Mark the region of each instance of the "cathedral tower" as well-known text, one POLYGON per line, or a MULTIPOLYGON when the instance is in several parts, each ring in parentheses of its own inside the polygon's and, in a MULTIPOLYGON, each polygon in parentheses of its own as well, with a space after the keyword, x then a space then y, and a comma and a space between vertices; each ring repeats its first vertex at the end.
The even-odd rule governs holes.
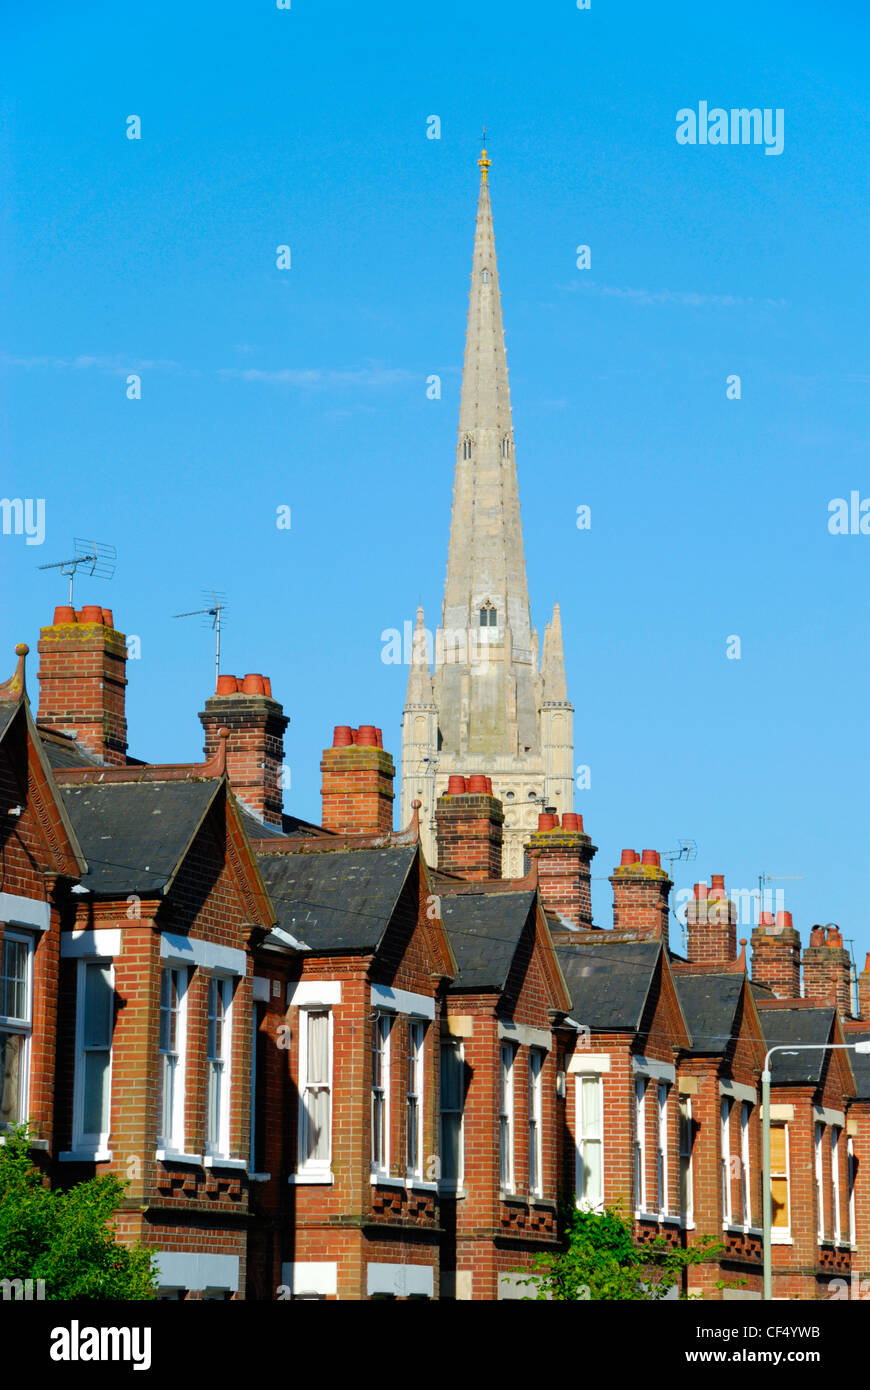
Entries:
POLYGON ((531 628, 505 346, 488 179, 490 161, 484 148, 478 163, 481 171, 462 386, 446 584, 441 619, 431 651, 422 608, 417 613, 407 698, 403 716, 401 824, 411 820, 411 802, 420 799, 424 849, 429 863, 436 863, 435 806, 451 775, 487 775, 505 810, 503 875, 516 877, 524 872, 523 844, 537 826, 539 810, 550 804, 560 813, 573 810, 573 708, 567 698, 559 605, 547 625, 539 667, 537 631, 531 628))

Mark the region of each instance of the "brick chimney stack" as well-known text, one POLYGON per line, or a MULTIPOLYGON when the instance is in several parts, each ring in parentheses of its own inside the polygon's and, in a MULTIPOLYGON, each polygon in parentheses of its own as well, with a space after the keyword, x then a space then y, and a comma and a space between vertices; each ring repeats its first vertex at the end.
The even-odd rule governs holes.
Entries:
POLYGON ((496 879, 501 877, 504 816, 501 803, 492 793, 491 779, 482 775, 450 775, 446 792, 439 797, 436 804, 436 831, 439 869, 472 880, 496 879))
POLYGON ((778 999, 800 999, 800 934, 793 928, 791 912, 779 911, 775 916, 769 912, 762 912, 757 926, 753 928, 751 936, 752 952, 752 979, 769 987, 778 999))
POLYGON ((563 813, 560 826, 558 815, 548 807, 538 818, 538 829, 531 836, 525 848, 530 858, 537 860, 539 890, 546 911, 559 919, 562 929, 551 929, 555 939, 569 939, 574 930, 592 928, 591 894, 590 889, 591 862, 597 850, 583 829, 582 816, 569 812, 563 813))
POLYGON ((844 948, 842 934, 834 924, 825 929, 820 926, 814 926, 811 932, 809 943, 803 954, 804 990, 805 997, 818 1004, 836 1006, 847 1016, 852 1016, 851 963, 849 952, 844 948))
POLYGON ((736 957, 736 928, 738 912, 734 903, 728 899, 725 887, 724 875, 712 875, 710 888, 704 883, 694 884, 694 896, 687 907, 688 960, 693 964, 708 965, 733 963, 736 957))
POLYGON ((614 930, 630 931, 635 935, 661 939, 667 949, 669 942, 669 895, 672 883, 667 874, 661 867, 660 852, 652 850, 643 850, 640 856, 634 850, 624 849, 622 853, 620 865, 615 868, 610 880, 614 896, 614 930))
POLYGON ((259 674, 249 674, 241 678, 230 675, 218 675, 217 692, 206 700, 205 709, 198 714, 205 732, 205 758, 210 758, 218 746, 218 731, 223 725, 231 731, 227 746, 227 771, 234 794, 257 818, 269 824, 281 827, 283 800, 282 771, 284 760, 284 732, 289 722, 280 704, 272 697, 270 680, 259 674))
POLYGON ((395 768, 391 755, 383 750, 381 729, 362 725, 358 729, 336 725, 332 747, 325 750, 320 766, 323 776, 322 789, 322 823, 325 828, 338 833, 374 834, 387 833, 392 830, 395 768))
POLYGON ((858 975, 859 1016, 862 1020, 870 1021, 870 953, 868 953, 865 962, 864 970, 858 975))
POLYGON ((111 610, 87 604, 79 610, 66 606, 56 607, 52 624, 41 629, 38 643, 40 696, 37 721, 45 727, 73 736, 81 747, 108 765, 124 765, 127 761, 127 733, 125 701, 127 647, 125 635, 115 629, 111 610))

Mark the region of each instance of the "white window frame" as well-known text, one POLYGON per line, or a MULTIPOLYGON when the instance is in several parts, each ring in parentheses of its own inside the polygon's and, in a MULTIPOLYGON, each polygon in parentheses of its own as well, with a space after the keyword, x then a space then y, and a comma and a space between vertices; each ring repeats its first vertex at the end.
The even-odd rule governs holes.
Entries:
POLYGON ((823 1243, 825 1239, 824 1182, 823 1146, 825 1125, 817 1121, 814 1126, 814 1146, 815 1156, 814 1169, 817 1212, 817 1237, 818 1243, 823 1243))
POLYGON ((390 1138, 391 1116, 390 1093, 390 1061, 391 1039, 394 1015, 378 1010, 372 1020, 371 1121, 372 1141, 371 1171, 373 1176, 387 1176, 390 1172, 390 1138), (379 1107, 382 1131, 382 1151, 379 1158, 375 1157, 376 1113, 379 1107), (380 1082, 375 1086, 375 1057, 380 1059, 380 1082))
POLYGON ((167 962, 161 968, 160 987, 158 1052, 160 1057, 160 1091, 157 1146, 166 1153, 184 1153, 185 1139, 186 1059, 187 1051, 187 999, 189 984, 189 972, 187 968, 167 962), (164 1011, 164 980, 176 977, 177 1003, 175 1015, 176 1046, 172 1055, 162 1047, 164 1011), (168 1133, 164 1126, 166 1112, 165 1091, 167 1072, 172 1076, 172 1099, 170 1129, 168 1133), (174 1063, 170 1065, 168 1058, 174 1055, 174 1063))
POLYGON ((113 1046, 115 1016, 114 999, 115 977, 113 959, 108 957, 89 956, 78 958, 77 969, 74 1087, 72 1151, 94 1157, 111 1157, 108 1146, 111 1129, 113 1046), (84 1044, 85 1010, 85 986, 86 972, 92 966, 108 972, 111 995, 111 1016, 109 1022, 109 1049, 92 1048, 87 1051, 108 1051, 106 1122, 106 1128, 98 1132, 84 1132, 85 1049, 84 1044))
POLYGON ((207 1087, 205 1155, 212 1158, 230 1158, 230 1105, 232 1082, 232 1042, 234 997, 238 976, 212 972, 208 974, 206 1057, 207 1087), (211 1047, 212 993, 213 988, 223 1004, 219 1053, 213 1057, 211 1047), (217 1116, 213 1111, 213 1082, 216 1077, 218 1084, 218 1097, 217 1116), (214 1128, 218 1133, 215 1140, 211 1136, 214 1128))
MULTIPOLYGON (((460 1082, 459 1089, 459 1103, 457 1108, 447 1108, 444 1104, 444 1086, 439 1084, 441 1102, 440 1113, 439 1152, 443 1156, 446 1150, 444 1139, 444 1115, 458 1115, 458 1154, 457 1171, 454 1177, 440 1179, 440 1190, 446 1193, 461 1191, 464 1179, 464 1098, 463 1093, 465 1058, 464 1045, 459 1039, 442 1039, 440 1043, 439 1056, 439 1069, 445 1051, 449 1050, 453 1052, 456 1065, 459 1069, 460 1082)), ((443 1174, 443 1161, 441 1170, 443 1174)))
POLYGON ((636 1074, 634 1080, 635 1118, 635 1139, 634 1154, 636 1211, 640 1214, 646 1211, 647 1182, 646 1165, 647 1144, 646 1127, 646 1099, 648 1079, 646 1075, 636 1074))
POLYGON ((752 1225, 751 1170, 750 1124, 753 1106, 746 1100, 740 1102, 740 1151, 741 1173, 741 1217, 744 1228, 749 1229, 752 1225))
POLYGON ((604 1203, 604 1189, 603 1076, 598 1073, 577 1073, 575 1098, 576 1118, 576 1174, 575 1178, 576 1204, 582 1210, 602 1210, 604 1203), (601 1189, 597 1197, 589 1192, 587 1177, 587 1147, 597 1146, 599 1151, 598 1169, 601 1189), (596 1096, 596 1133, 588 1133, 586 1129, 583 1099, 584 1088, 594 1089, 596 1096))
POLYGON ((857 1170, 854 1153, 854 1143, 852 1135, 847 1135, 847 1156, 849 1243, 853 1248, 856 1244, 856 1219, 855 1196, 855 1181, 857 1170))
POLYGON ((657 1205, 659 1216, 668 1215, 669 1206, 668 1175, 668 1107, 670 1084, 660 1079, 657 1083, 656 1098, 657 1102, 657 1144, 656 1155, 657 1177, 657 1205))
POLYGON ((426 1022, 422 1019, 411 1016, 408 1020, 408 1086, 406 1096, 406 1171, 409 1178, 423 1179, 425 1067, 426 1022), (413 1152, 411 1142, 413 1134, 413 1152))
POLYGON ((529 1196, 543 1197, 543 1068, 546 1055, 542 1049, 531 1047, 528 1054, 528 1085, 529 1169, 529 1196))
MULTIPOLYGON (((22 1038, 19 1065, 19 1083, 17 1103, 18 1120, 10 1123, 22 1123, 29 1118, 31 1049, 32 1043, 33 1013, 33 979, 34 939, 32 935, 8 927, 4 930, 0 951, 0 960, 2 960, 2 951, 7 942, 14 942, 25 947, 25 977, 24 981, 25 997, 24 1013, 21 1017, 10 1015, 0 1014, 0 1032, 22 1038)), ((0 1122, 0 1129, 4 1128, 8 1122, 0 1122)))
POLYGON ((682 1094, 679 1098, 679 1153, 680 1175, 680 1201, 682 1222, 687 1227, 694 1227, 693 1172, 693 1155, 694 1121, 692 1111, 692 1097, 682 1094), (685 1206, 683 1202, 683 1191, 685 1187, 685 1206))
POLYGON ((730 1227, 733 1223, 732 1189, 731 1176, 731 1146, 730 1139, 731 1115, 733 1104, 733 1096, 720 1096, 720 1180, 723 1227, 730 1227))
POLYGON ((771 1240, 773 1244, 790 1244, 792 1240, 791 1233, 791 1186, 790 1163, 790 1136, 788 1123, 771 1121, 771 1128, 782 1128, 784 1135, 785 1165, 785 1172, 774 1171, 771 1163, 771 1170, 769 1174, 769 1179, 772 1185, 773 1178, 785 1178, 787 1199, 787 1223, 785 1227, 771 1226, 771 1240))
POLYGON ((334 1110, 334 1017, 332 1007, 313 1003, 299 1008, 299 1057, 297 1177, 302 1178, 325 1178, 331 1176, 334 1110), (305 1158, 308 1142, 309 1111, 306 1101, 309 1091, 326 1089, 329 1100, 329 1112, 327 1154, 325 1158, 305 1158), (314 1014, 327 1016, 328 1038, 328 1059, 327 1082, 310 1084, 308 1078, 309 1034, 310 1017, 314 1014))
POLYGON ((502 1193, 513 1194, 515 1178, 514 1145, 514 1068, 517 1052, 517 1046, 511 1042, 501 1041, 499 1048, 499 1186, 502 1193))
POLYGON ((839 1147, 841 1131, 841 1127, 834 1124, 831 1128, 831 1168, 832 1190, 832 1235, 835 1243, 839 1243, 842 1237, 840 1214, 840 1202, 839 1147))

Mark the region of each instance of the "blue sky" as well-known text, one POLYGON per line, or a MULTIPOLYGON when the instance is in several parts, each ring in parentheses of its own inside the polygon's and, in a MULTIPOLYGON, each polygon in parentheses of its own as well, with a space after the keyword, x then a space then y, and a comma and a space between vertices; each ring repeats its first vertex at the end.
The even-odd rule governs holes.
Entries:
MULTIPOLYGON (((863 5, 640 3, 443 3, 435 7, 298 0, 285 12, 264 0, 122 6, 85 1, 6 12, 0 168, 10 194, 2 220, 2 492, 46 500, 45 544, 0 536, 0 651, 26 639, 33 647, 65 584, 36 565, 65 556, 75 535, 113 541, 120 561, 111 583, 81 582, 75 600, 103 602, 143 649, 127 674, 131 752, 160 761, 200 756, 199 710, 214 680, 210 633, 173 618, 212 584, 230 596, 223 670, 267 673, 288 714, 289 810, 318 819, 320 752, 336 723, 378 723, 397 757, 407 669, 381 662, 381 632, 412 617, 418 600, 436 622, 444 578, 481 127, 486 122, 533 618, 540 628, 560 600, 578 761, 591 767, 591 788, 577 795, 604 879, 625 847, 671 849, 682 836, 698 841, 698 860, 677 873, 678 888, 716 871, 733 887, 753 888, 761 871, 804 877, 778 883, 806 941, 812 923, 838 921, 862 960, 870 942, 864 907, 868 815, 868 537, 828 534, 828 501, 870 491, 867 461, 867 17, 863 5), (783 109, 785 147, 677 145, 676 111, 699 103, 783 109), (125 399, 127 373, 141 374, 142 400, 125 399), (576 530, 577 505, 592 506, 592 530, 576 530), (728 374, 741 375, 742 399, 725 400, 728 374), (442 376, 442 400, 426 399, 426 377, 442 376), (591 270, 575 268, 579 243, 592 246, 591 270), (274 525, 280 504, 293 508, 290 532, 274 525), (276 269, 276 247, 291 246, 292 269, 276 269), (142 140, 126 139, 128 115, 141 116, 142 140), (741 637, 741 660, 725 658, 730 635, 741 637), (425 138, 431 114, 441 117, 441 140, 425 138)), ((596 918, 609 921, 610 888, 594 883, 596 918)))

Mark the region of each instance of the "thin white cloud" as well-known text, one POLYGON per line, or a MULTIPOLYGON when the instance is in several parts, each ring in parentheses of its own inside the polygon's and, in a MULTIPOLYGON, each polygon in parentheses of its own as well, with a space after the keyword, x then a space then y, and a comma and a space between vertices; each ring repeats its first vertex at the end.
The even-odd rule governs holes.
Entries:
POLYGON ((644 306, 659 305, 677 305, 682 307, 701 308, 707 307, 726 308, 758 306, 766 308, 786 308, 786 301, 767 298, 762 299, 731 295, 715 295, 666 290, 654 291, 643 289, 602 285, 592 281, 578 280, 558 287, 568 292, 583 291, 603 297, 609 297, 644 306))
POLYGON ((182 371, 181 364, 172 360, 158 359, 122 358, 118 356, 82 355, 70 359, 48 356, 19 357, 5 354, 0 359, 4 365, 23 369, 46 368, 57 370, 97 370, 114 375, 126 375, 132 372, 139 373, 151 370, 182 371))
POLYGON ((399 368, 389 368, 378 365, 359 367, 341 370, 322 368, 292 368, 270 369, 244 368, 224 368, 219 371, 219 375, 225 378, 244 381, 315 388, 351 387, 380 388, 421 382, 424 378, 422 374, 399 368))

